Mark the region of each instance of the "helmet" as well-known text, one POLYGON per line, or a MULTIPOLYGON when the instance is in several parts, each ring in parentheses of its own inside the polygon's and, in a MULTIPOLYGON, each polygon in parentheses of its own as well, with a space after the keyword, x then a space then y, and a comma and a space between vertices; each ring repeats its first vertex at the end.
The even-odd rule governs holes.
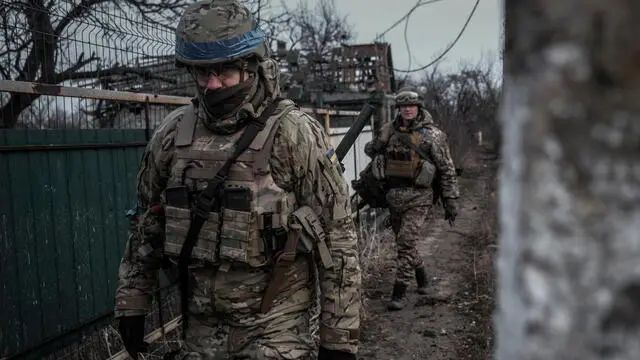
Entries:
POLYGON ((424 105, 422 96, 418 92, 408 89, 401 89, 396 96, 395 101, 395 107, 416 105, 422 108, 424 105))
POLYGON ((267 50, 264 33, 256 27, 256 22, 249 9, 237 0, 206 0, 197 2, 187 7, 176 28, 175 55, 176 63, 180 65, 206 65, 237 60, 253 56, 262 59, 267 56, 267 50))

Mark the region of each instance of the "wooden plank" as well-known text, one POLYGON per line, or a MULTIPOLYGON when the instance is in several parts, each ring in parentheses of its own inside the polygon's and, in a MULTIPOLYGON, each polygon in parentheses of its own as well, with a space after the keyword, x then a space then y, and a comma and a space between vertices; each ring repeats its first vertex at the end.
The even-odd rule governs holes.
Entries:
MULTIPOLYGON (((156 342, 162 338, 162 329, 158 328, 145 336, 144 341, 150 344, 156 342)), ((165 334, 169 333, 174 330, 178 328, 181 323, 181 316, 178 317, 170 321, 163 326, 165 334)), ((107 360, 124 360, 131 359, 130 355, 124 350, 122 350, 111 357, 107 360)))
POLYGON ((157 104, 166 104, 185 105, 190 103, 191 97, 185 97, 155 94, 108 90, 87 88, 71 87, 49 84, 30 82, 6 80, 0 80, 0 91, 56 96, 85 98, 120 101, 147 102, 157 104))
MULTIPOLYGON (((148 102, 152 104, 162 104, 185 105, 190 104, 192 97, 187 97, 146 93, 141 93, 87 88, 69 87, 51 84, 8 80, 0 80, 0 91, 34 94, 58 96, 97 99, 118 101, 141 102, 148 102)), ((338 110, 301 107, 300 110, 307 113, 324 114, 343 116, 357 116, 360 111, 338 110)))

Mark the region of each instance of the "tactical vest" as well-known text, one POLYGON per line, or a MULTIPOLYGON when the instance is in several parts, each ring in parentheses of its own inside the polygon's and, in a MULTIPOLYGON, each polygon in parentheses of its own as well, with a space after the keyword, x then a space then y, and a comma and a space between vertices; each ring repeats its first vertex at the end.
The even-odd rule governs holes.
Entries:
POLYGON ((385 164, 385 176, 388 178, 413 179, 416 177, 418 168, 420 164, 420 155, 415 151, 401 142, 398 136, 408 136, 413 144, 420 145, 420 138, 419 133, 415 131, 404 133, 395 131, 392 124, 389 124, 381 129, 380 140, 386 144, 384 152, 385 164))
MULTIPOLYGON (((288 231, 288 219, 295 206, 295 195, 279 187, 274 181, 269 164, 274 138, 281 119, 292 107, 291 103, 285 110, 274 114, 267 119, 263 130, 259 132, 249 147, 232 165, 218 197, 217 211, 211 213, 203 227, 191 255, 192 260, 213 264, 225 262, 240 262, 255 268, 266 265, 273 250, 282 247, 288 231), (270 239, 273 243, 267 243, 266 239, 270 239), (274 235, 265 238, 265 234, 274 235)), ((242 131, 229 136, 216 135, 195 119, 193 107, 189 106, 178 126, 176 137, 176 158, 171 169, 170 181, 163 195, 165 206, 165 253, 175 258, 179 255, 188 231, 190 220, 190 207, 197 193, 205 187, 208 180, 213 178, 226 159, 232 154, 235 141, 241 136, 242 131)))

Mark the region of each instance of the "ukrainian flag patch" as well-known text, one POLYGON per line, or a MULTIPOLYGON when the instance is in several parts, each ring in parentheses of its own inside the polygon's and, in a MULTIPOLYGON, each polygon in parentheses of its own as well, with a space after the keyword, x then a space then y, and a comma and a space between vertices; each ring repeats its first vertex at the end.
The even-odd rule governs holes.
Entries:
POLYGON ((327 156, 332 163, 335 164, 336 164, 338 159, 334 149, 330 149, 327 153, 327 156))

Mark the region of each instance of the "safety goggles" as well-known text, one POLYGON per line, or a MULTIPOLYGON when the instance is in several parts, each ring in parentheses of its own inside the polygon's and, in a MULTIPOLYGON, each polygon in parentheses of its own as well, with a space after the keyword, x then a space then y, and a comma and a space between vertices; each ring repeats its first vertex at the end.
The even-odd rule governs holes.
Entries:
POLYGON ((204 67, 200 66, 196 66, 192 67, 192 73, 195 79, 199 85, 203 86, 207 85, 211 76, 215 76, 222 82, 238 73, 241 69, 235 64, 229 64, 221 63, 204 67))

